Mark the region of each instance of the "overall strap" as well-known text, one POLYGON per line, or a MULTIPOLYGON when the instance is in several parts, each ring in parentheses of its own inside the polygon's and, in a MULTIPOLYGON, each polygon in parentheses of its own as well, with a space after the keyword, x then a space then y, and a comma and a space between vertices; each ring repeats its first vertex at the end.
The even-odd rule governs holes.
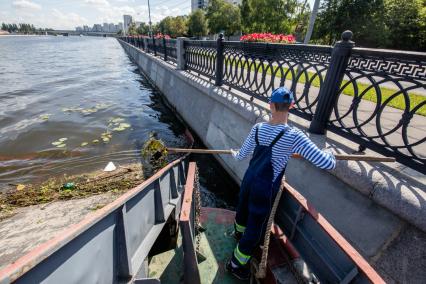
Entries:
POLYGON ((257 126, 256 129, 255 135, 255 139, 256 145, 259 145, 258 134, 258 130, 259 126, 257 126))
POLYGON ((291 129, 291 127, 287 127, 281 131, 274 139, 271 143, 270 146, 270 147, 274 146, 277 142, 287 131, 291 129))

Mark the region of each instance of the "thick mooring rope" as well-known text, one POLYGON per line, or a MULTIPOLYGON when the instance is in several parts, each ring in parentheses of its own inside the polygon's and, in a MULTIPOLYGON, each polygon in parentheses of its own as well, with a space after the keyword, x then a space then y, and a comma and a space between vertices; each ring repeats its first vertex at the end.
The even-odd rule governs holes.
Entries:
POLYGON ((279 190, 275 198, 273 206, 268 220, 267 227, 265 233, 264 242, 262 251, 262 255, 260 264, 255 276, 256 278, 261 279, 265 278, 266 274, 267 261, 268 255, 268 251, 270 240, 270 234, 275 215, 282 194, 284 190, 285 179, 283 176, 279 190))

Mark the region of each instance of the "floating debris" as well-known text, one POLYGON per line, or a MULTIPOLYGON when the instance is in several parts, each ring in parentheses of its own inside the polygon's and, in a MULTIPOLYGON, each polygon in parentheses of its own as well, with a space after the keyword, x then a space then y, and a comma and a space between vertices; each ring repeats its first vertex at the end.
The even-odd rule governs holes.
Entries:
POLYGON ((83 142, 79 145, 82 147, 84 147, 88 145, 90 143, 86 142, 83 142))
POLYGON ((109 162, 105 168, 104 167, 104 172, 109 172, 113 171, 117 169, 113 162, 109 162))
POLYGON ((95 108, 99 110, 101 110, 109 108, 109 107, 113 105, 110 103, 99 103, 97 104, 96 104, 95 108))
POLYGON ((26 186, 22 184, 17 184, 16 189, 18 191, 25 189, 26 186))
POLYGON ((125 130, 131 127, 132 126, 128 123, 126 123, 124 118, 117 117, 115 118, 111 118, 109 121, 108 127, 112 127, 112 131, 120 132, 125 130))
POLYGON ((116 124, 118 124, 125 121, 125 120, 124 118, 116 117, 118 118, 113 118, 109 120, 109 123, 116 124))
POLYGON ((66 182, 68 183, 64 183, 61 189, 70 190, 75 189, 75 184, 72 182, 66 182))
POLYGON ((112 129, 114 131, 119 131, 117 132, 123 131, 131 127, 131 125, 127 123, 120 123, 117 125, 118 126, 112 129))
POLYGON ((112 134, 109 132, 105 132, 101 134, 101 138, 104 143, 108 143, 112 137, 112 134))
POLYGON ((141 154, 144 159, 148 160, 153 169, 156 170, 161 168, 167 165, 168 161, 167 160, 167 155, 168 153, 167 148, 162 140, 157 139, 155 134, 151 133, 149 138, 142 147, 141 154))
POLYGON ((63 143, 69 139, 67 138, 63 137, 65 138, 59 138, 58 140, 51 143, 52 145, 57 147, 58 148, 62 148, 66 147, 66 143, 63 143))
POLYGON ((95 144, 100 142, 99 141, 98 139, 97 139, 95 139, 91 142, 95 144))
POLYGON ((108 108, 114 104, 108 103, 99 103, 92 107, 88 108, 76 107, 62 108, 62 111, 65 112, 71 113, 72 112, 78 112, 84 115, 89 115, 98 112, 99 110, 103 110, 108 108))
POLYGON ((80 107, 72 107, 70 108, 62 108, 62 111, 65 112, 80 112, 84 109, 80 107))
POLYGON ((39 116, 39 119, 44 120, 42 121, 46 121, 50 118, 51 114, 43 114, 39 116))
POLYGON ((118 168, 112 172, 104 172, 101 170, 82 175, 70 176, 66 176, 50 179, 40 184, 16 185, 18 186, 5 193, 0 193, 0 220, 11 216, 15 208, 39 204, 42 204, 54 201, 81 198, 107 192, 117 193, 121 193, 130 189, 139 184, 143 181, 143 174, 141 164, 129 164, 118 168))
POLYGON ((97 108, 93 107, 94 108, 83 109, 81 112, 82 114, 87 115, 94 113, 95 113, 99 110, 97 108))

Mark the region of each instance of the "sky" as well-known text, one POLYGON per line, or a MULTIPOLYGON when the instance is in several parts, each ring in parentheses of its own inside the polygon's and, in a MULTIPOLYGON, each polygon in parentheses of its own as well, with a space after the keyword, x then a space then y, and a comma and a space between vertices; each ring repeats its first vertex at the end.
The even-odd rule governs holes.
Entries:
MULTIPOLYGON (((132 15, 135 21, 148 22, 148 8, 147 4, 148 0, 0 0, 0 23, 28 23, 33 24, 38 28, 69 29, 73 29, 77 26, 100 24, 105 22, 117 24, 119 22, 123 22, 123 15, 126 14, 132 15)), ((167 16, 173 16, 189 14, 191 5, 191 0, 150 0, 152 21, 157 22, 167 16)))

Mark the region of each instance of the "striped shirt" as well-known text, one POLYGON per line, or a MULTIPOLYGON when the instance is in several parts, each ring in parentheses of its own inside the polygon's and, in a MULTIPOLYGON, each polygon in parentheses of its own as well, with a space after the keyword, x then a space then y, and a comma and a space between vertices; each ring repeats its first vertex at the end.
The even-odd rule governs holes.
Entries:
MULTIPOLYGON (((276 179, 285 167, 289 159, 293 153, 299 154, 321 169, 332 169, 335 167, 336 163, 334 155, 321 150, 300 130, 293 127, 288 130, 277 142, 272 148, 272 164, 274 172, 274 180, 276 179)), ((242 160, 252 154, 256 146, 255 137, 256 127, 259 127, 258 134, 258 140, 260 145, 268 146, 281 131, 289 127, 287 124, 281 124, 273 125, 261 122, 255 125, 251 130, 241 148, 234 157, 239 160, 242 160)))

